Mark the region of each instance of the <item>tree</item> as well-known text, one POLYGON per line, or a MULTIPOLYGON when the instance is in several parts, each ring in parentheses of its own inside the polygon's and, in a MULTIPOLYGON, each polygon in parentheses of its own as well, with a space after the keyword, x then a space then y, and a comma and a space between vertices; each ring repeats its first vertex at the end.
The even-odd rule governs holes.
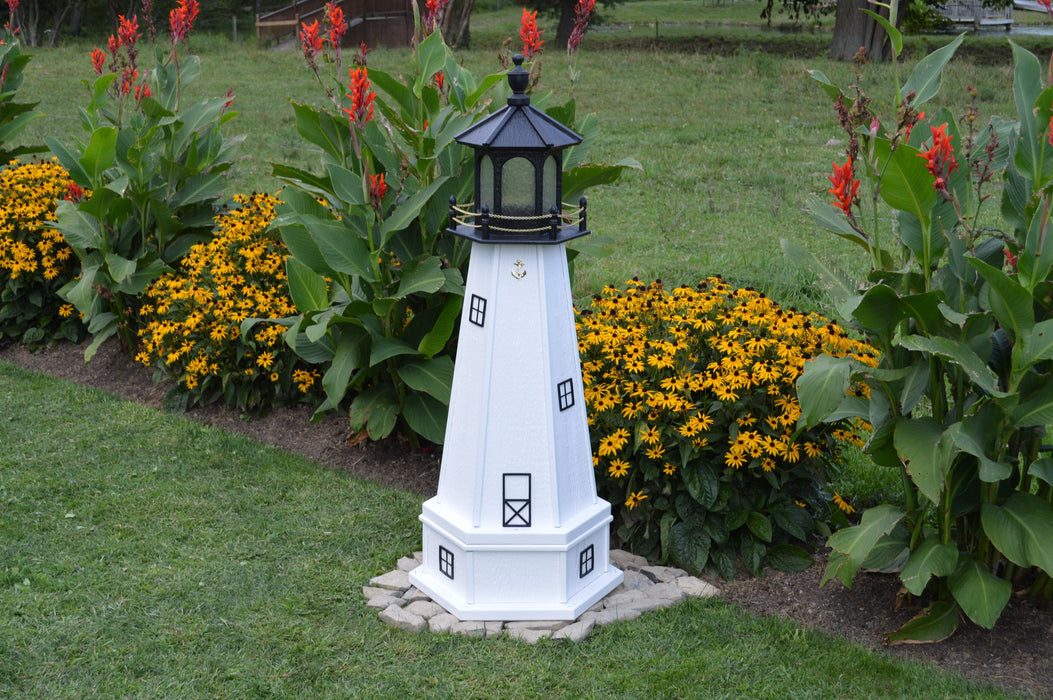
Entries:
MULTIPOLYGON (((574 28, 575 18, 575 10, 579 0, 525 0, 524 4, 540 11, 545 15, 558 16, 559 19, 555 38, 551 40, 545 37, 546 47, 555 47, 561 50, 566 50, 568 41, 574 28)), ((616 5, 618 0, 598 0, 604 7, 612 8, 616 5)))
POLYGON ((870 60, 884 61, 889 59, 891 55, 886 32, 876 20, 861 10, 879 11, 886 20, 889 16, 888 8, 872 3, 867 0, 837 0, 835 23, 829 55, 832 59, 846 61, 851 60, 861 49, 865 49, 867 56, 870 60))
POLYGON ((441 30, 443 38, 450 47, 457 48, 463 48, 469 46, 469 23, 470 15, 474 7, 474 0, 452 0, 446 7, 441 24, 441 30))

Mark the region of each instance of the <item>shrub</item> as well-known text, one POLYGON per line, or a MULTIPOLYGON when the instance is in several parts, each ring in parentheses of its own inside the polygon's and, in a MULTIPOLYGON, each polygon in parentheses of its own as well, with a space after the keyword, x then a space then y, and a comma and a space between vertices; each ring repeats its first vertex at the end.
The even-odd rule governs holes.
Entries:
POLYGON ((146 301, 139 312, 141 349, 136 359, 179 380, 169 399, 182 406, 213 402, 222 398, 228 405, 242 409, 267 408, 274 404, 292 402, 313 395, 318 374, 297 361, 296 355, 281 341, 285 327, 273 322, 259 322, 243 337, 240 323, 250 318, 284 317, 295 313, 286 289, 285 265, 288 252, 275 230, 268 230, 278 200, 270 195, 235 196, 238 207, 216 218, 217 230, 211 241, 194 245, 182 263, 182 271, 165 274, 146 290, 146 301))
POLYGON ((78 195, 78 191, 65 169, 51 161, 23 164, 13 160, 9 167, 0 171, 0 340, 15 339, 27 344, 43 343, 55 338, 65 338, 77 343, 84 338, 85 330, 72 305, 64 304, 57 291, 73 278, 76 269, 74 253, 58 231, 45 225, 55 220, 56 200, 78 195))
POLYGON ((683 286, 667 292, 659 281, 648 285, 632 280, 624 292, 609 286, 579 316, 578 333, 599 493, 614 505, 618 536, 640 554, 672 562, 694 573, 706 570, 731 579, 739 552, 747 568, 758 576, 765 561, 777 568, 794 569, 809 566, 811 557, 798 543, 807 541, 830 510, 831 495, 824 491, 826 471, 836 460, 840 441, 858 441, 854 429, 840 420, 796 432, 800 410, 794 385, 807 359, 821 353, 848 355, 868 365, 877 362, 873 351, 818 315, 785 310, 758 291, 732 288, 718 277, 711 277, 694 288, 683 286))

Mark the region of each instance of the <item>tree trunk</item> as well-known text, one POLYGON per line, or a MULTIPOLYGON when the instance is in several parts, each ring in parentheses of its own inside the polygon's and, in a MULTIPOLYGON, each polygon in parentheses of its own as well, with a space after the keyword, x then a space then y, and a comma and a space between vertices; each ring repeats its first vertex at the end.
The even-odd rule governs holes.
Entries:
POLYGON ((470 15, 474 6, 474 0, 453 0, 446 8, 441 24, 441 32, 447 44, 454 48, 467 48, 470 40, 469 25, 470 15))
POLYGON ((880 61, 887 60, 892 56, 885 31, 873 18, 860 11, 864 9, 877 9, 883 16, 888 17, 888 10, 865 0, 837 0, 835 24, 829 55, 832 59, 846 61, 851 60, 861 48, 866 50, 867 57, 871 60, 880 61))
POLYGON ((560 13, 556 36, 553 45, 549 45, 549 49, 554 49, 560 51, 566 51, 568 42, 574 27, 576 0, 560 0, 559 7, 560 13))

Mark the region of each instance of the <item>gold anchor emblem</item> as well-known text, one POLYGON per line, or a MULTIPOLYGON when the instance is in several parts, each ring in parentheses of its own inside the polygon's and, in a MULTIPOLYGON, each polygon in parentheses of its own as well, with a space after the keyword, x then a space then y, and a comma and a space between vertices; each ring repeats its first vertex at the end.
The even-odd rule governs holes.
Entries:
POLYGON ((527 273, 524 262, 521 259, 517 259, 514 264, 511 274, 516 280, 520 280, 524 278, 527 273))

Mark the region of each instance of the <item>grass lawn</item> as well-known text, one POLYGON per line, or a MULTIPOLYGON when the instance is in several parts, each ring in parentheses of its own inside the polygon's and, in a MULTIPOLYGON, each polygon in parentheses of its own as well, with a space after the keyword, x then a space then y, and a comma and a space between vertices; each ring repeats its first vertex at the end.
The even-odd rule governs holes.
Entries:
POLYGON ((542 642, 534 648, 505 638, 487 640, 394 631, 364 606, 360 587, 420 545, 419 500, 249 441, 89 389, 0 363, 0 539, 0 698, 141 697, 478 698, 685 697, 728 698, 1001 697, 929 667, 898 661, 770 619, 758 619, 718 601, 692 601, 624 623, 598 629, 582 644, 542 642))

